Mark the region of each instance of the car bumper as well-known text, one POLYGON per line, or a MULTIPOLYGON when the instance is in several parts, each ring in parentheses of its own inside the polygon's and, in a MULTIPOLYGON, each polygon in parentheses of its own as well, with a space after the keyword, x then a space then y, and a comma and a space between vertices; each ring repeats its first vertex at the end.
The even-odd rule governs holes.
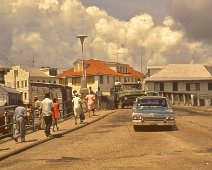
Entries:
POLYGON ((132 120, 132 124, 134 125, 138 125, 143 126, 141 125, 145 126, 148 125, 152 126, 150 125, 155 126, 155 125, 162 126, 174 126, 175 125, 175 121, 174 120, 172 121, 148 121, 136 120, 132 120))

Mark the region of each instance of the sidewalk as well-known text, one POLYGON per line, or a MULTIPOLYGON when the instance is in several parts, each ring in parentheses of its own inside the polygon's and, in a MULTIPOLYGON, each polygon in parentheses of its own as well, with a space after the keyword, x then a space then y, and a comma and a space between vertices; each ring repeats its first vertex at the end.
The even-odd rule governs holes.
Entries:
POLYGON ((61 137, 63 135, 83 127, 88 125, 105 117, 115 112, 115 110, 103 110, 101 111, 96 111, 96 116, 92 116, 89 118, 87 113, 85 113, 85 118, 86 116, 85 122, 86 123, 82 124, 75 125, 74 120, 75 119, 71 118, 58 124, 59 130, 60 131, 52 132, 51 131, 52 135, 48 137, 45 136, 43 129, 26 135, 26 141, 21 143, 21 142, 16 143, 14 140, 10 140, 5 142, 0 145, 0 161, 9 157, 13 155, 17 154, 35 146, 50 140, 61 137))
POLYGON ((211 113, 212 115, 212 106, 196 106, 184 105, 186 106, 182 105, 175 105, 171 107, 174 109, 176 109, 182 111, 189 111, 196 112, 211 113))

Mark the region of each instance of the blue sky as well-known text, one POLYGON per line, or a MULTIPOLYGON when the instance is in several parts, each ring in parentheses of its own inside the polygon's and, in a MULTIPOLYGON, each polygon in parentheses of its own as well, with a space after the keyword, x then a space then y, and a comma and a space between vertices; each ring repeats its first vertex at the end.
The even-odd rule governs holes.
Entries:
POLYGON ((116 18, 123 20, 128 20, 135 16, 135 15, 139 15, 141 13, 147 13, 151 15, 156 23, 161 23, 164 17, 169 15, 169 6, 170 0, 81 0, 84 6, 88 7, 89 6, 93 6, 93 5, 105 10, 110 15, 116 18))

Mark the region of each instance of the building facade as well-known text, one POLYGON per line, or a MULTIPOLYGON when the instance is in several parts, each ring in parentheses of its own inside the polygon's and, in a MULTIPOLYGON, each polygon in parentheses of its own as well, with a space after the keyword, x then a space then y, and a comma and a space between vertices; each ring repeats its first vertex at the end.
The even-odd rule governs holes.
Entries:
MULTIPOLYGON (((89 60, 84 60, 84 70, 88 88, 91 87, 93 91, 97 91, 97 90, 99 86, 104 95, 108 95, 110 94, 110 90, 113 86, 115 81, 124 82, 136 82, 141 78, 142 74, 139 72, 135 70, 127 64, 123 64, 114 62, 107 62, 98 60, 94 60, 93 59, 89 60)), ((70 86, 75 90, 80 91, 82 79, 83 75, 82 62, 81 60, 77 60, 77 61, 73 63, 73 68, 70 69, 58 75, 59 81, 62 84, 70 86)))
POLYGON ((165 67, 160 69, 149 77, 145 78, 145 90, 151 90, 158 91, 161 95, 165 96, 169 99, 171 104, 177 104, 205 106, 212 106, 212 76, 210 70, 211 67, 198 64, 170 64, 165 67))
POLYGON ((55 68, 47 68, 49 67, 43 68, 33 68, 17 65, 19 66, 12 66, 11 70, 4 76, 5 82, 5 84, 9 87, 15 88, 17 91, 21 93, 22 97, 23 100, 25 104, 32 103, 33 101, 33 99, 31 93, 31 82, 38 82, 50 84, 56 84, 57 82, 57 78, 55 77, 57 73, 57 69, 55 68))

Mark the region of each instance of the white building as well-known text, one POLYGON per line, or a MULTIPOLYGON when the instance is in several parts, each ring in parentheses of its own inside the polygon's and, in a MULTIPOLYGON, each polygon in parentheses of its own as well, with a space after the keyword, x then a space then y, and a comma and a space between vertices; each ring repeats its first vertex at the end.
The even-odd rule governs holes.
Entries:
POLYGON ((50 68, 46 67, 44 68, 33 68, 17 65, 19 66, 12 66, 11 70, 6 74, 4 78, 5 80, 5 84, 10 87, 14 88, 22 94, 22 98, 25 104, 32 103, 33 101, 30 91, 31 91, 31 87, 30 82, 39 82, 44 83, 55 84, 57 83, 57 79, 55 76, 57 73, 57 69, 55 68, 50 68))
POLYGON ((212 105, 212 79, 211 70, 212 70, 210 66, 206 66, 199 64, 170 64, 165 67, 158 69, 158 72, 156 72, 145 79, 145 90, 153 90, 157 91, 164 96, 171 100, 171 103, 174 104, 179 103, 197 105, 205 105, 207 106, 212 105))
MULTIPOLYGON (((109 95, 110 91, 110 90, 113 86, 115 81, 117 80, 120 82, 137 82, 139 78, 140 79, 142 74, 139 72, 135 70, 127 64, 123 64, 114 62, 107 62, 98 60, 94 60, 93 59, 89 60, 84 60, 84 69, 86 74, 87 86, 87 87, 91 87, 93 91, 97 91, 97 89, 99 86, 104 95, 109 95)), ((75 90, 79 91, 81 86, 82 72, 82 62, 81 60, 77 60, 77 61, 73 63, 74 67, 58 75, 59 81, 62 85, 63 84, 70 86, 75 90)))

